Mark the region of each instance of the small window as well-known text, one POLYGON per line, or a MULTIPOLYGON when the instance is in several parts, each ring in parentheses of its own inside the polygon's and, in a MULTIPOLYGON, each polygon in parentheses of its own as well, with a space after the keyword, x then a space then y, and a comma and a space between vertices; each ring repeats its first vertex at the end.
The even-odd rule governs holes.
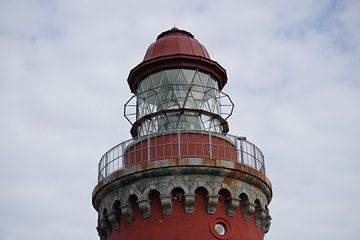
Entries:
POLYGON ((218 234, 223 236, 224 234, 225 236, 226 230, 225 226, 221 223, 217 223, 216 225, 215 223, 215 230, 218 234))

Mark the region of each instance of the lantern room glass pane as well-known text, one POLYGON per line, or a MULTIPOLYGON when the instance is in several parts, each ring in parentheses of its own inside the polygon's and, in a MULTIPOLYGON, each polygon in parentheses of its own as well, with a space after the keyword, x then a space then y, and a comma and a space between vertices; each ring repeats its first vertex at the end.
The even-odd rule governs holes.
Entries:
POLYGON ((217 80, 209 74, 190 69, 169 69, 154 73, 139 81, 136 96, 136 120, 142 119, 137 132, 141 135, 162 131, 181 129, 193 129, 220 132, 221 128, 219 120, 209 115, 202 113, 204 111, 212 113, 221 116, 221 111, 220 92, 218 88, 217 80), (153 115, 149 117, 145 120, 146 115, 153 115))
POLYGON ((179 73, 180 69, 172 69, 168 70, 164 70, 165 75, 166 75, 168 80, 170 81, 168 82, 175 83, 176 83, 176 80, 179 73))
POLYGON ((154 88, 155 87, 156 87, 160 86, 160 82, 162 81, 163 74, 162 70, 161 72, 158 72, 151 75, 150 76, 152 80, 154 88))
POLYGON ((184 75, 186 79, 187 84, 188 83, 192 83, 194 75, 196 72, 195 70, 183 69, 181 69, 181 70, 184 75))
POLYGON ((158 115, 146 120, 147 121, 142 122, 138 128, 138 136, 143 136, 154 133, 166 131, 177 130, 200 130, 217 132, 221 132, 220 122, 212 117, 207 115, 203 114, 188 112, 182 113, 176 112, 174 113, 170 113, 158 115))
POLYGON ((161 86, 164 86, 172 84, 192 84, 207 87, 214 88, 219 91, 217 80, 210 75, 197 70, 185 69, 171 69, 169 70, 165 70, 154 73, 143 79, 139 81, 137 90, 137 94, 147 90, 161 86))

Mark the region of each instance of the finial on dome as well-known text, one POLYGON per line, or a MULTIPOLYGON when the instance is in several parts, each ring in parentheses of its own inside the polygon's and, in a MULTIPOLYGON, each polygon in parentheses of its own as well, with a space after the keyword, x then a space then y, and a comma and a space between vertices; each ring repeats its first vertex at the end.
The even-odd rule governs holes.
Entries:
POLYGON ((174 27, 171 28, 171 29, 164 32, 163 32, 159 35, 158 36, 156 40, 160 40, 159 39, 168 35, 182 35, 187 36, 191 38, 195 38, 194 37, 191 33, 184 30, 182 30, 176 27, 174 23, 174 27))
POLYGON ((180 30, 176 27, 175 23, 174 26, 169 30, 171 31, 175 31, 180 30))

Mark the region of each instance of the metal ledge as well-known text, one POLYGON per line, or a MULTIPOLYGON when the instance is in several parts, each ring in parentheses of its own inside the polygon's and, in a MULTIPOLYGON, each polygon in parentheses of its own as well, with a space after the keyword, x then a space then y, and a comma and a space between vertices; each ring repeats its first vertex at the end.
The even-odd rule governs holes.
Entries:
POLYGON ((180 108, 182 109, 168 109, 159 111, 146 115, 139 119, 134 123, 133 123, 132 127, 130 131, 132 136, 134 138, 138 136, 138 127, 144 122, 157 116, 164 115, 171 113, 182 112, 180 113, 187 112, 207 115, 208 116, 219 121, 222 128, 222 132, 224 133, 228 133, 229 129, 228 122, 223 118, 219 115, 211 112, 200 109, 180 108))

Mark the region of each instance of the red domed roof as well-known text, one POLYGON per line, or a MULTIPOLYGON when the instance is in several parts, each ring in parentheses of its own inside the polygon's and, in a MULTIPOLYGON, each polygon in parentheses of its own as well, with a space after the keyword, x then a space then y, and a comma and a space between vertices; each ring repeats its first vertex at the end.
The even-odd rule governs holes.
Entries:
POLYGON ((171 29, 162 33, 158 36, 156 41, 150 45, 144 57, 144 61, 152 59, 157 57, 178 54, 192 55, 206 58, 211 59, 207 51, 204 46, 197 41, 192 34, 188 32, 183 30, 179 30, 179 29, 175 27, 171 29))
POLYGON ((204 46, 197 41, 192 34, 186 31, 175 28, 173 28, 160 34, 155 42, 150 45, 146 53, 143 61, 131 70, 127 80, 129 84, 130 88, 133 93, 136 93, 137 82, 139 81, 148 75, 162 70, 169 69, 185 68, 188 69, 196 69, 212 75, 218 82, 220 91, 227 82, 226 70, 219 64, 215 61, 211 60, 207 51, 204 46))

